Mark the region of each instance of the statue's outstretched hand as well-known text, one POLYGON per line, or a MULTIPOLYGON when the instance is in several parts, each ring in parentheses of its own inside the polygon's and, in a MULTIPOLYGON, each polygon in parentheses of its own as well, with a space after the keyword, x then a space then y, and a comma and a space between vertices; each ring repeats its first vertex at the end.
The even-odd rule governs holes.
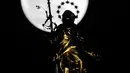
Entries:
POLYGON ((95 54, 94 52, 90 52, 84 51, 94 59, 96 59, 96 61, 100 61, 101 57, 99 54, 95 54))

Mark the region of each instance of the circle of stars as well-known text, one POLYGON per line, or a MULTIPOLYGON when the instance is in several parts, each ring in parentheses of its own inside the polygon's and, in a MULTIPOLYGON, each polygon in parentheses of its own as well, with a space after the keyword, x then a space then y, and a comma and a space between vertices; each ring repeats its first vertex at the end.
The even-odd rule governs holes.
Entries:
POLYGON ((59 17, 61 20, 60 10, 63 5, 68 4, 72 4, 70 5, 74 6, 75 10, 76 8, 76 14, 77 12, 76 18, 78 18, 78 14, 81 12, 78 10, 78 6, 73 3, 75 2, 71 2, 67 0, 66 2, 61 2, 61 4, 57 6, 58 10, 56 11, 58 15, 58 19, 59 17))

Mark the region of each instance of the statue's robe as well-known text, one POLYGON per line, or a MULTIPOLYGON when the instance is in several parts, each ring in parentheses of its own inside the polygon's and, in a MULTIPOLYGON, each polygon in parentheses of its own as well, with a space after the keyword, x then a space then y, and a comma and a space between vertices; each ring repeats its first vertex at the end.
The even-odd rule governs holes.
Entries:
POLYGON ((56 30, 57 36, 56 35, 55 40, 57 40, 56 42, 58 41, 59 48, 56 54, 55 58, 54 62, 55 60, 56 66, 56 72, 59 73, 86 73, 87 71, 84 63, 81 57, 83 53, 82 54, 83 50, 83 37, 80 36, 80 32, 78 28, 76 27, 78 26, 73 25, 75 26, 67 26, 61 25, 57 30, 57 32, 56 30))

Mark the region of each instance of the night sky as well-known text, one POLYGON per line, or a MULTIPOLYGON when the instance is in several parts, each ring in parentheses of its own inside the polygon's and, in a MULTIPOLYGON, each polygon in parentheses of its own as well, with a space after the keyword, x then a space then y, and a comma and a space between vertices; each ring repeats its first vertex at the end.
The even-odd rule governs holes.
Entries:
MULTIPOLYGON (((85 39, 85 46, 89 49, 98 52, 102 57, 100 62, 92 63, 93 64, 89 67, 94 69, 91 71, 91 68, 90 71, 91 73, 116 73, 121 72, 126 73, 125 69, 122 69, 127 66, 127 65, 126 61, 127 57, 123 55, 123 45, 121 44, 123 41, 122 37, 124 32, 123 31, 123 27, 125 24, 129 24, 127 23, 128 11, 128 4, 125 3, 121 1, 120 0, 111 2, 108 0, 107 0, 100 2, 96 0, 91 0, 86 14, 78 26, 79 26, 82 32, 85 39)), ((39 68, 39 70, 43 72, 49 70, 49 72, 47 73, 53 72, 54 68, 53 67, 52 58, 54 54, 54 50, 51 46, 50 43, 42 36, 46 33, 38 29, 31 24, 24 15, 22 11, 21 7, 18 3, 17 10, 16 27, 16 49, 20 49, 18 50, 23 52, 21 59, 23 61, 19 63, 33 64, 32 65, 32 67, 35 68, 39 68), (42 68, 45 67, 47 68, 42 68)))

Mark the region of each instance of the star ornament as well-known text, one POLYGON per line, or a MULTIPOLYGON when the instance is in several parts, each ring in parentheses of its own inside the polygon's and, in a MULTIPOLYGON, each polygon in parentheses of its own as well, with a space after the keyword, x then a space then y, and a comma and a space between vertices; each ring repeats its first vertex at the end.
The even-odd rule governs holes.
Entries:
POLYGON ((67 9, 66 10, 68 10, 69 10, 73 12, 76 16, 76 18, 78 18, 78 14, 81 12, 78 10, 78 5, 77 5, 73 2, 71 2, 67 0, 67 1, 59 3, 61 4, 57 6, 57 10, 58 9, 56 13, 58 14, 58 17, 60 20, 62 15, 65 10, 64 9, 64 11, 60 10, 63 9, 61 8, 65 6, 69 8, 67 9), (62 12, 62 13, 61 14, 61 12, 62 12))

